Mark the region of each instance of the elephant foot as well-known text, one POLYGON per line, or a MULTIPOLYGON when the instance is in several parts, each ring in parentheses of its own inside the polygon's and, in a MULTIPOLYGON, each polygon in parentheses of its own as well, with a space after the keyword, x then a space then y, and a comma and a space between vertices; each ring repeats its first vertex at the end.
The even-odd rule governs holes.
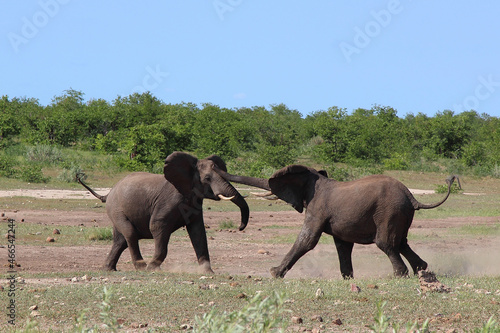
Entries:
POLYGON ((211 266, 210 262, 206 261, 202 263, 200 263, 200 269, 202 273, 209 274, 215 274, 211 267, 211 266))
POLYGON ((116 266, 115 266, 104 265, 100 268, 104 271, 117 271, 116 266))
POLYGON ((280 269, 280 267, 272 267, 270 270, 272 277, 277 278, 283 278, 285 276, 286 272, 287 271, 282 272, 280 269))
POLYGON ((134 262, 134 266, 136 270, 145 270, 147 267, 147 265, 145 261, 143 260, 136 260, 138 261, 134 262))

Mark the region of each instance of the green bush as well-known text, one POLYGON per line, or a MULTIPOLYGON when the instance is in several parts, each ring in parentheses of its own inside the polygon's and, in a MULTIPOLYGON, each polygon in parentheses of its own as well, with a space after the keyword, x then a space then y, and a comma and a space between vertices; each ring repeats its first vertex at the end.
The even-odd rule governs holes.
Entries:
POLYGON ((70 183, 73 182, 78 182, 77 177, 76 179, 77 174, 81 180, 85 180, 88 176, 83 172, 81 167, 73 164, 72 163, 69 167, 65 167, 59 174, 56 178, 61 181, 70 183))
POLYGON ((55 146, 51 145, 36 145, 31 147, 28 147, 26 153, 26 157, 28 161, 46 163, 53 164, 53 163, 62 161, 62 154, 60 149, 55 146))
POLYGON ((44 183, 48 182, 50 178, 49 177, 45 177, 42 171, 42 167, 38 165, 36 165, 29 164, 21 167, 20 173, 20 177, 23 181, 33 183, 44 183))
POLYGON ((14 177, 16 173, 15 168, 15 164, 12 158, 4 154, 0 154, 0 176, 7 177, 14 177))

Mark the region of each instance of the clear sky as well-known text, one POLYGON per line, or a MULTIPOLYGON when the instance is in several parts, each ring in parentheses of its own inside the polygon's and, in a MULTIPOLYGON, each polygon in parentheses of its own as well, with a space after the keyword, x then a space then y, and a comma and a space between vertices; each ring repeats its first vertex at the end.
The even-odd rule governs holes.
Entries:
POLYGON ((165 103, 210 103, 229 108, 260 106, 283 103, 305 115, 334 106, 345 108, 350 112, 357 108, 370 108, 375 104, 396 108, 400 117, 421 112, 433 116, 438 112, 448 109, 457 113, 471 109, 500 118, 500 1, 489 0, 479 1, 452 0, 444 1, 392 0, 349 1, 345 0, 288 1, 228 0, 97 1, 57 0, 22 1, 2 0, 0 15, 0 95, 37 98, 43 106, 70 88, 84 92, 86 100, 101 98, 111 102, 117 97, 148 90, 165 103))

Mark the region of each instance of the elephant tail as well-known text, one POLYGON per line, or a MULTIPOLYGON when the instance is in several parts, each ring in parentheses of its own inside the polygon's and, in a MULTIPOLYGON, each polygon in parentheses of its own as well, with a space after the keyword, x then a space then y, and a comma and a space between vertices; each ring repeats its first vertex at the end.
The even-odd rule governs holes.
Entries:
POLYGON ((430 209, 435 208, 439 206, 445 202, 449 196, 451 192, 451 186, 456 178, 459 186, 459 189, 461 189, 461 186, 459 177, 455 175, 452 175, 446 179, 446 183, 448 184, 448 190, 446 196, 439 202, 432 204, 423 204, 417 201, 413 196, 414 195, 411 196, 413 205, 415 209, 415 210, 424 209, 430 209))
POLYGON ((107 198, 107 195, 104 196, 100 195, 97 193, 82 181, 79 174, 78 175, 77 173, 76 178, 80 184, 84 187, 93 195, 98 199, 102 201, 101 202, 105 203, 107 198))

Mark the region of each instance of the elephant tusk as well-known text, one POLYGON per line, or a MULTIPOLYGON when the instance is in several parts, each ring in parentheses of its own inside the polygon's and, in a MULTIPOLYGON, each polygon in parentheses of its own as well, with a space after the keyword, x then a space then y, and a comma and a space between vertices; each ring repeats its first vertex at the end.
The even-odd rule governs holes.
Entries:
POLYGON ((223 200, 230 200, 234 199, 235 196, 227 197, 226 197, 221 194, 219 194, 218 197, 223 200))
POLYGON ((259 197, 267 197, 272 195, 274 194, 270 191, 269 191, 265 193, 255 192, 249 192, 252 194, 259 197))

